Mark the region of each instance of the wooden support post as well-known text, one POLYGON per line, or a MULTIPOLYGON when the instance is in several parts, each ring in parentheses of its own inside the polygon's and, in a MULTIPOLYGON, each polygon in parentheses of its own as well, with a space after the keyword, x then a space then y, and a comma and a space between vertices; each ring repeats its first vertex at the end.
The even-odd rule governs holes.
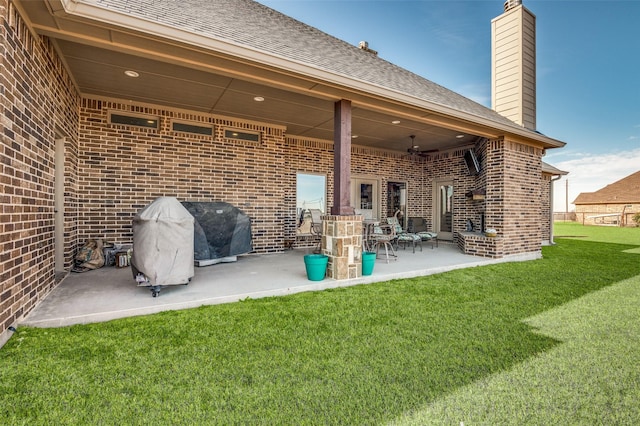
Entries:
POLYGON ((335 103, 334 114, 334 188, 333 205, 331 211, 331 215, 354 215, 354 210, 351 205, 350 192, 351 145, 351 102, 343 99, 335 103))

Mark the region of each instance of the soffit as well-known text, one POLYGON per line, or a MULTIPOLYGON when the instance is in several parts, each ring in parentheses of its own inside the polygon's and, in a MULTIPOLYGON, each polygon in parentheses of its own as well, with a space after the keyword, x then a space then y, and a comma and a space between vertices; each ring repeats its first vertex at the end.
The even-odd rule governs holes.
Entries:
POLYGON ((206 50, 201 48, 71 16, 55 10, 55 1, 47 10, 47 2, 28 1, 20 3, 36 31, 53 39, 81 93, 150 103, 220 115, 224 115, 286 126, 287 134, 322 139, 333 140, 333 105, 339 98, 353 101, 352 134, 359 136, 355 144, 404 151, 410 146, 409 135, 414 134, 421 150, 447 150, 473 143, 477 136, 496 137, 506 134, 490 126, 419 108, 409 103, 385 98, 383 89, 365 92, 337 84, 332 84, 300 74, 206 50), (124 71, 130 69, 140 72, 140 78, 125 78, 124 71), (253 96, 265 97, 265 102, 253 102, 253 96), (402 121, 398 126, 390 123, 395 119, 402 121), (460 134, 466 135, 461 139, 455 137, 460 134))

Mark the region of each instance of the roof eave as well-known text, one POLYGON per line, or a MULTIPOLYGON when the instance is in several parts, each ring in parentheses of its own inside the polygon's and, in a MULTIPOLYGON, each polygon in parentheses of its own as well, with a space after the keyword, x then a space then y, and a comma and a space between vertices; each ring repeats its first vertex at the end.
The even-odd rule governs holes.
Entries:
MULTIPOLYGON (((447 118, 494 130, 485 136, 501 137, 513 137, 535 143, 546 149, 564 147, 566 143, 546 136, 515 124, 511 126, 440 104, 411 96, 391 89, 322 69, 303 63, 228 41, 204 36, 97 6, 93 0, 49 0, 49 3, 55 3, 63 7, 50 7, 56 15, 69 15, 149 34, 159 38, 187 44, 244 60, 248 62, 255 62, 290 73, 294 73, 330 86, 337 87, 350 92, 399 103, 447 118)), ((321 96, 335 97, 335 92, 322 92, 320 88, 313 88, 313 92, 321 96)))

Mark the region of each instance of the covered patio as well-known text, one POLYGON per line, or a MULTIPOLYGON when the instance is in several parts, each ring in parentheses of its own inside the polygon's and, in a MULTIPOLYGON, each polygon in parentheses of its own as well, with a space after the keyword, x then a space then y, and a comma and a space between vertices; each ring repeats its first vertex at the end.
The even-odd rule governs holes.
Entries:
POLYGON ((42 327, 57 327, 107 321, 114 319, 210 305, 235 302, 248 298, 258 298, 285 295, 308 291, 313 291, 429 275, 452 270, 512 261, 531 260, 531 256, 517 255, 496 259, 462 254, 455 244, 441 242, 437 248, 424 247, 423 251, 398 250, 398 258, 387 263, 382 259, 377 260, 372 275, 350 280, 337 280, 326 278, 322 281, 308 281, 302 256, 310 251, 292 250, 279 254, 262 254, 239 256, 237 262, 212 265, 195 269, 195 276, 188 285, 168 286, 162 289, 159 296, 154 298, 147 287, 138 287, 133 279, 130 268, 104 267, 94 271, 79 274, 71 273, 22 321, 20 325, 42 327))
MULTIPOLYGON (((184 0, 180 2, 40 0, 0 0, 4 26, 2 58, 8 58, 1 73, 10 89, 2 98, 4 110, 11 112, 2 123, 4 175, 3 193, 9 207, 2 212, 3 246, 0 339, 13 324, 71 324, 242 299, 422 275, 470 264, 540 256, 541 243, 549 238, 549 176, 543 174, 541 159, 548 149, 564 147, 564 142, 543 135, 531 121, 511 118, 387 61, 364 42, 355 46, 251 0, 229 2, 184 0), (76 253, 88 239, 99 239, 124 246, 133 242, 132 221, 137 212, 159 197, 174 197, 183 202, 225 202, 243 210, 252 222, 252 254, 235 264, 200 269, 188 288, 168 288, 157 299, 135 285, 128 271, 106 269, 67 277, 59 284, 55 277, 72 267, 76 253), (372 276, 360 277, 362 220, 391 218, 399 210, 406 219, 421 218, 426 230, 453 244, 413 254, 403 253, 396 264, 378 264, 372 276), (314 248, 316 241, 298 237, 299 200, 323 200, 322 251, 331 258, 329 278, 315 285, 306 280, 300 252, 314 248), (319 197, 303 197, 300 183, 305 176, 322 176, 323 182, 319 197), (449 249, 461 262, 435 257, 449 249), (495 238, 482 234, 485 229, 495 229, 495 238), (463 256, 460 252, 486 257, 463 256)), ((535 96, 529 91, 516 96, 524 110, 535 113, 535 96)), ((532 16, 521 4, 502 15, 521 20, 532 16)), ((526 70, 515 67, 513 78, 524 77, 526 70)), ((501 91, 497 99, 512 98, 512 91, 501 91)))

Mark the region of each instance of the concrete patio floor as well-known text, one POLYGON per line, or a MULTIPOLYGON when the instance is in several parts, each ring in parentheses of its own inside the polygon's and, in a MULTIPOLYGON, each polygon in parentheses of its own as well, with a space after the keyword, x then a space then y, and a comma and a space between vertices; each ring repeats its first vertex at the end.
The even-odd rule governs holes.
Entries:
POLYGON ((439 247, 433 248, 427 243, 422 252, 398 249, 398 259, 387 263, 382 259, 376 260, 372 275, 350 280, 339 281, 327 278, 322 281, 309 281, 306 276, 303 256, 311 251, 291 250, 281 254, 251 255, 239 256, 237 262, 218 264, 195 268, 195 275, 189 284, 163 287, 158 297, 153 297, 149 287, 138 287, 129 268, 104 267, 100 269, 83 273, 70 273, 19 325, 40 327, 55 327, 107 321, 114 319, 201 306, 233 302, 248 298, 257 298, 286 295, 306 291, 312 291, 435 274, 456 269, 513 261, 531 260, 540 257, 532 254, 496 259, 492 259, 462 254, 455 244, 440 242, 439 247))

